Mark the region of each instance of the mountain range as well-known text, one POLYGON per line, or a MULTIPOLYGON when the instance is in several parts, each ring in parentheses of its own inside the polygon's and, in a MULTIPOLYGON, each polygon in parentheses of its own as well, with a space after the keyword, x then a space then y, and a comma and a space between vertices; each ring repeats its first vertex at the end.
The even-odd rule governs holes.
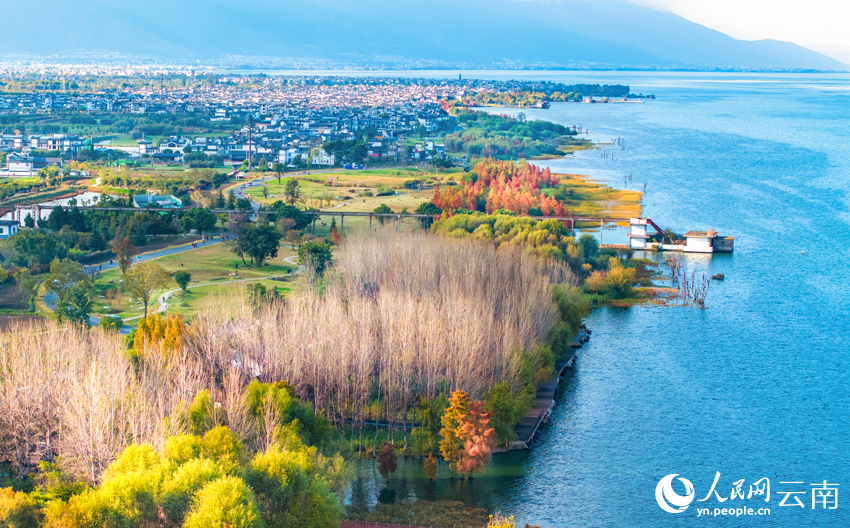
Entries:
POLYGON ((615 68, 726 69, 784 70, 789 69, 843 70, 848 67, 839 61, 791 43, 772 40, 742 41, 670 13, 619 0, 432 0, 253 0, 241 2, 218 0, 149 0, 134 2, 124 0, 32 0, 4 5, 4 35, 0 42, 0 55, 63 57, 111 53, 154 60, 209 61, 235 56, 300 58, 359 63, 374 61, 426 61, 430 64, 527 67, 554 66, 615 68))

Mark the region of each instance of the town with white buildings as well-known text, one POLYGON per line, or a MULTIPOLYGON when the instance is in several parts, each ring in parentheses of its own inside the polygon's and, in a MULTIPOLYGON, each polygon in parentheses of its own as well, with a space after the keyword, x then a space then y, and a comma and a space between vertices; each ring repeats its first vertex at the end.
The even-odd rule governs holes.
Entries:
POLYGON ((509 89, 505 82, 428 80, 285 77, 261 78, 237 76, 218 77, 215 86, 129 89, 119 92, 84 93, 70 92, 32 93, 21 95, 0 95, 0 118, 4 124, 43 115, 109 116, 139 118, 169 115, 192 115, 225 132, 213 134, 185 134, 151 138, 137 137, 133 145, 112 145, 108 139, 92 143, 92 138, 42 127, 41 133, 0 133, 0 151, 7 152, 5 165, 0 170, 0 176, 31 176, 49 165, 62 166, 62 161, 86 149, 125 158, 168 164, 203 159, 202 154, 222 165, 239 165, 249 159, 293 166, 335 165, 346 163, 323 148, 328 142, 349 141, 365 137, 365 160, 384 161, 420 161, 443 152, 441 143, 426 138, 454 129, 453 120, 440 105, 443 99, 466 99, 480 91, 509 89), (410 146, 403 140, 414 136, 421 141, 410 146), (53 153, 51 157, 29 155, 33 151, 53 153))

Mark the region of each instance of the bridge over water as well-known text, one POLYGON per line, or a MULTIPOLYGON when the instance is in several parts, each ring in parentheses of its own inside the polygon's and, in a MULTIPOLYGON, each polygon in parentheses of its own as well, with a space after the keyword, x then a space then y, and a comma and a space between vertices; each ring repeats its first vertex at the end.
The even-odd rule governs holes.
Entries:
MULTIPOLYGON (((13 220, 22 221, 29 213, 36 219, 42 210, 51 210, 56 208, 69 209, 75 207, 82 211, 88 210, 99 211, 116 211, 120 214, 124 213, 153 212, 172 212, 179 215, 189 209, 168 209, 100 206, 84 206, 54 205, 48 206, 28 205, 26 206, 15 206, 11 210, 13 220)), ((411 213, 386 213, 364 212, 351 212, 331 210, 322 210, 318 211, 302 211, 302 214, 312 216, 313 231, 315 231, 315 224, 320 217, 340 217, 340 230, 344 227, 345 218, 359 217, 368 218, 370 227, 373 218, 395 219, 400 220, 409 218, 420 219, 431 219, 434 215, 411 213)), ((590 223, 603 225, 612 223, 621 224, 629 223, 629 218, 574 216, 526 216, 535 220, 555 220, 569 223, 572 230, 579 223, 590 223)), ((276 215, 274 210, 256 210, 249 212, 231 209, 211 209, 212 213, 229 215, 239 214, 260 215, 276 215)), ((6 213, 11 209, 6 207, 6 213)), ((1 208, 0 214, 4 214, 1 208)))

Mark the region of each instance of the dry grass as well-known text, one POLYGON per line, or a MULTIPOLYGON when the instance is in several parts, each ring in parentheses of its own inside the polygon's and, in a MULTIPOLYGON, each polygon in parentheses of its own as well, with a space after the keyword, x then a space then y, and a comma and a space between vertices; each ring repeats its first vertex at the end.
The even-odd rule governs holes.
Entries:
POLYGON ((602 216, 620 218, 631 218, 641 216, 641 207, 640 202, 643 194, 639 191, 614 189, 585 175, 571 174, 564 174, 560 183, 566 186, 567 190, 573 190, 573 195, 563 203, 573 215, 580 216, 602 216))

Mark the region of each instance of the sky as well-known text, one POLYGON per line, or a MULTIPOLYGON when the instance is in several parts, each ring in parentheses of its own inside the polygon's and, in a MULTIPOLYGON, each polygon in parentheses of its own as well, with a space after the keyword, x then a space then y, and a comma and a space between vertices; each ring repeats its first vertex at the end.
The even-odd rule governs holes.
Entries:
POLYGON ((636 3, 670 11, 687 19, 743 40, 775 39, 792 42, 833 57, 846 63, 850 63, 850 32, 847 28, 850 17, 850 1, 845 0, 631 0, 636 3))

